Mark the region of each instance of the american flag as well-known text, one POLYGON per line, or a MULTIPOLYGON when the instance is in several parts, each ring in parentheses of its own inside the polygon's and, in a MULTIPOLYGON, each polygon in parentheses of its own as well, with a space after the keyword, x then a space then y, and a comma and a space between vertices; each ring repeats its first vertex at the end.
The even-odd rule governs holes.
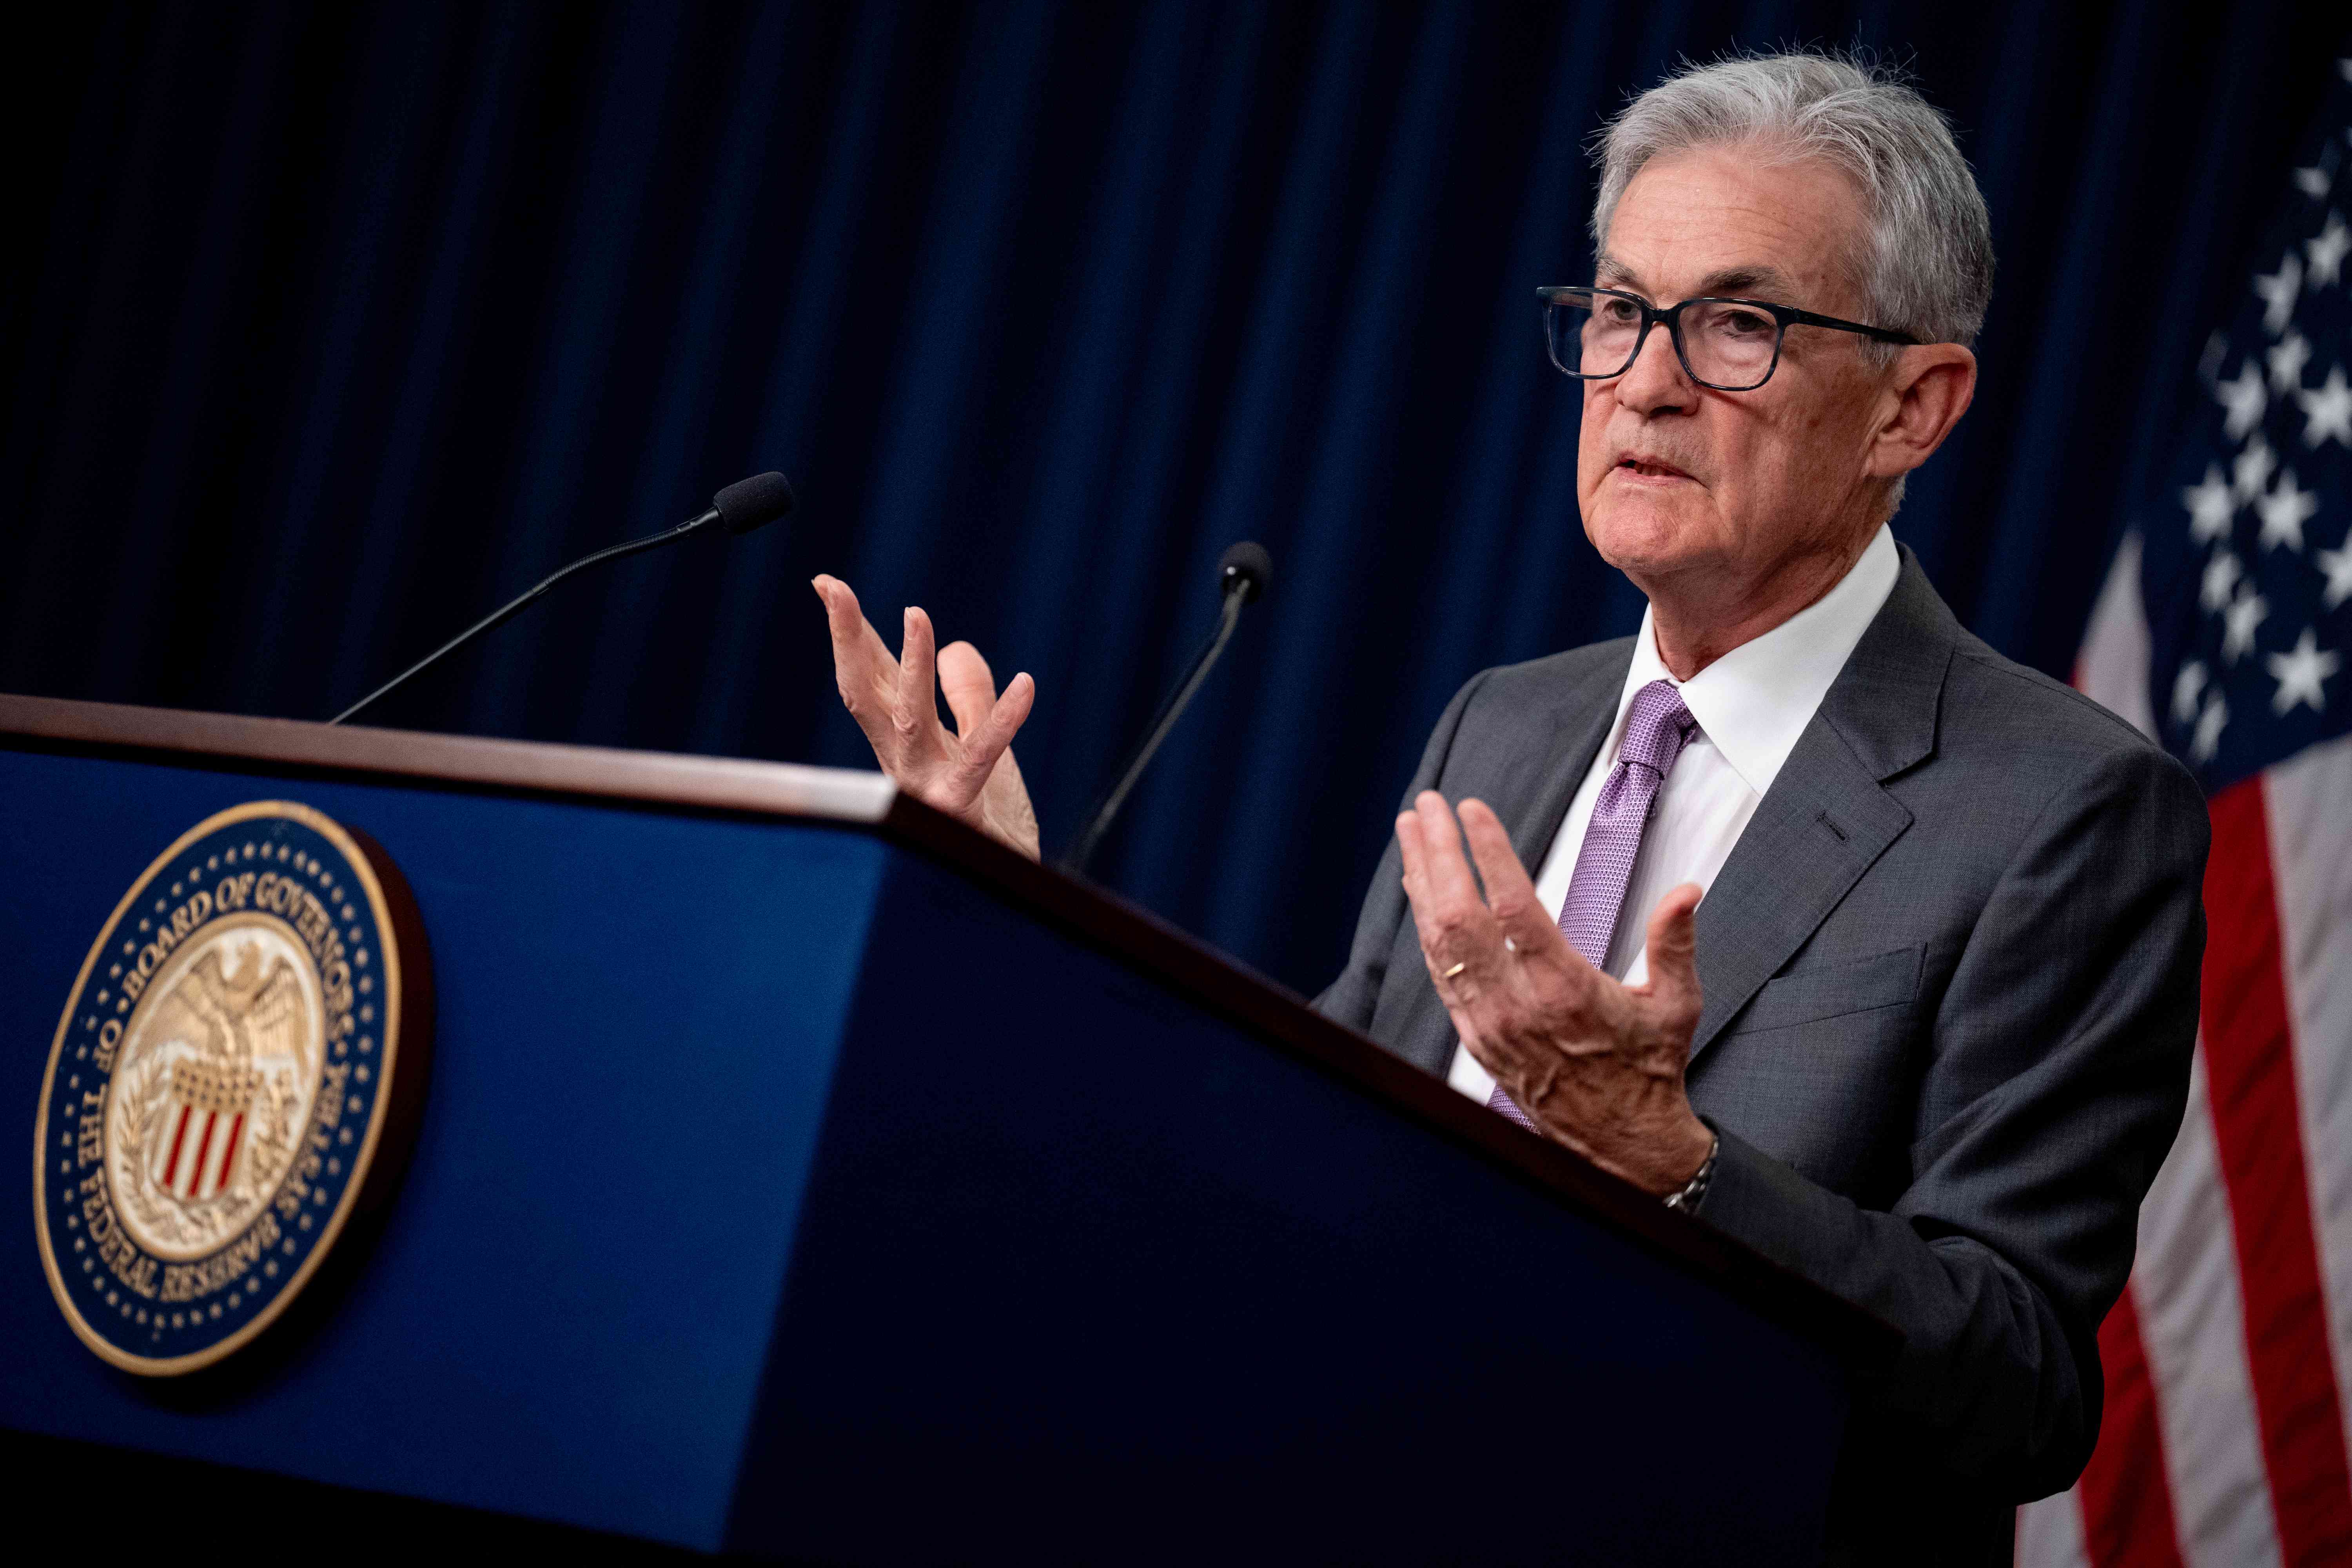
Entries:
POLYGON ((2156 737, 2198 773, 2207 791, 2214 837, 2204 893, 2209 928, 2198 1051, 2186 1121, 2140 1216, 2138 1252, 2128 1289, 2099 1332, 2107 1389, 2104 1426, 2091 1465, 2073 1490, 2021 1510, 2018 1560, 2032 1566, 2352 1563, 2352 58, 2283 189, 2247 289, 2197 367, 2206 395, 2175 446, 2179 467, 2120 551, 2093 617, 2077 672, 2082 688, 2156 737))

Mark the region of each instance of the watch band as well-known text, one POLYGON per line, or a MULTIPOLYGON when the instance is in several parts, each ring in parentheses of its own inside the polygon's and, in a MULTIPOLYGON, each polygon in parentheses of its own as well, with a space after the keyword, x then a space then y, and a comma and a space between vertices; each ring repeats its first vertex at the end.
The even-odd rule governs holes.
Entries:
POLYGON ((1685 1212, 1694 1212, 1704 1196, 1716 1165, 1720 1145, 1719 1134, 1711 1139, 1709 1152, 1694 1176, 1680 1189, 1664 1199, 1667 1208, 1685 1212))

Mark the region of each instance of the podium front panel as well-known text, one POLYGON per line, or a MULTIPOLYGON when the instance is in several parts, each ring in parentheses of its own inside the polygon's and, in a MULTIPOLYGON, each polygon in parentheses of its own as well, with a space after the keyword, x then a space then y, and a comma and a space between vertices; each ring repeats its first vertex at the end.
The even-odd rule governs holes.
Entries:
POLYGON ((0 992, 0 1092, 26 1146, 50 1041, 74 975, 115 902, 161 849, 212 812, 252 799, 299 799, 378 839, 408 878, 429 939, 439 1013, 430 1088, 414 1160, 378 1239, 332 1307, 258 1385, 189 1404, 175 1389, 112 1372, 73 1339, 41 1275, 28 1200, 0 1209, 0 1331, 11 1346, 0 1424, 698 1545, 718 1544, 887 846, 862 835, 787 822, 752 823, 446 792, 257 776, 20 752, 1 753, 0 939, 9 982, 0 992))
POLYGON ((889 863, 835 1086, 731 1540, 822 1561, 956 1561, 979 1542, 1022 1542, 1047 1559, 1810 1563, 1845 1402, 1833 1357, 1522 1180, 1064 933, 1009 917, 984 889, 913 855, 889 863))

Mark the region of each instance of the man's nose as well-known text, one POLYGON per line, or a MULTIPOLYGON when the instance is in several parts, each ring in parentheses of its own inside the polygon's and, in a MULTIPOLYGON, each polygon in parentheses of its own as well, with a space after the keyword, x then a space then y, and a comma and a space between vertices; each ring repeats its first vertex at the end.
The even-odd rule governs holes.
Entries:
POLYGON ((1644 415, 1675 410, 1687 411, 1697 403, 1697 388, 1686 374, 1675 352, 1670 331, 1662 321, 1650 330, 1631 365, 1616 379, 1615 402, 1631 411, 1644 415))

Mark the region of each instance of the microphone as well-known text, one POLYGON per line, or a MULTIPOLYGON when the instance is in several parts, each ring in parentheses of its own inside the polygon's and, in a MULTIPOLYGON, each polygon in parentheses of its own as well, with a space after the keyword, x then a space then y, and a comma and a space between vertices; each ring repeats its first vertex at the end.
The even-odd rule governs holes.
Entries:
POLYGON ((1063 869, 1080 875, 1139 777, 1234 635, 1243 606, 1265 595, 1270 585, 1272 570, 1269 553, 1257 542, 1244 540, 1227 548, 1217 569, 1222 600, 1219 624, 1181 682, 1163 702, 1146 734, 1129 756, 1113 785, 1059 861, 1063 869))
POLYGON ((794 507, 794 494, 783 473, 772 471, 740 479, 717 491, 709 510, 668 530, 604 549, 565 566, 455 637, 329 721, 330 724, 342 724, 466 644, 508 621, 567 577, 597 564, 678 542, 717 521, 731 535, 744 535, 786 515, 794 507))

